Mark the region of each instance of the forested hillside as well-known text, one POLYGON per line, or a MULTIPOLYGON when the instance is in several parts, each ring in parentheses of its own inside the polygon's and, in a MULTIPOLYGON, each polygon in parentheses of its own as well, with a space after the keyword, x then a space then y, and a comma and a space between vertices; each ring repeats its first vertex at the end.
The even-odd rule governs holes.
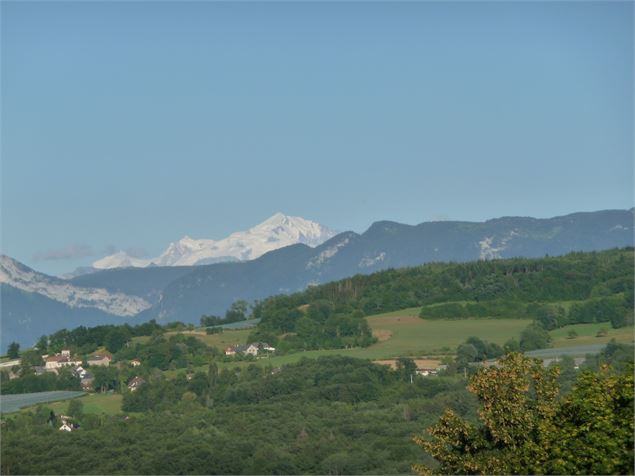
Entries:
POLYGON ((273 338, 282 334, 291 347, 335 347, 349 345, 370 345, 368 330, 362 316, 401 309, 422 306, 422 318, 509 317, 528 317, 544 321, 547 329, 575 322, 611 321, 615 328, 632 323, 633 295, 633 248, 599 252, 573 253, 565 256, 530 259, 523 258, 462 263, 433 263, 417 267, 383 271, 368 275, 361 275, 308 289, 300 293, 272 297, 256 304, 252 316, 262 319, 253 339, 273 338), (567 309, 558 304, 571 301, 577 302, 567 309))

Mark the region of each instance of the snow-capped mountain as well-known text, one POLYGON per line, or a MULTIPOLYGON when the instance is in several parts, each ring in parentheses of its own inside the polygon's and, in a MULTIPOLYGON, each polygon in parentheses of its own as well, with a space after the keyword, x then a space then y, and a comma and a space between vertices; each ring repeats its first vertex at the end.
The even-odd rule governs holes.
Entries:
POLYGON ((111 292, 103 288, 85 287, 76 286, 67 281, 49 276, 35 271, 5 255, 0 255, 0 283, 18 289, 27 293, 34 293, 66 305, 71 308, 94 308, 118 316, 133 316, 150 307, 149 303, 142 298, 117 292, 111 292))
POLYGON ((99 269, 106 269, 124 267, 146 267, 151 265, 162 266, 183 266, 209 264, 225 261, 247 261, 255 259, 270 251, 291 245, 301 243, 313 247, 317 246, 335 236, 336 232, 318 223, 299 217, 288 216, 281 213, 277 213, 270 218, 256 226, 246 231, 236 232, 221 240, 201 239, 193 239, 187 236, 176 242, 171 243, 161 255, 155 258, 147 259, 134 258, 122 251, 101 259, 93 263, 93 267, 99 269))

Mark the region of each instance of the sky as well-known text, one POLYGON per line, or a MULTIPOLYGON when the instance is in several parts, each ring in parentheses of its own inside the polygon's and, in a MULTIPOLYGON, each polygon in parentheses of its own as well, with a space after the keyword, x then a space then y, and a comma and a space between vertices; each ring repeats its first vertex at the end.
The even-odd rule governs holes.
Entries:
POLYGON ((314 220, 340 231, 363 231, 375 220, 389 220, 413 224, 433 220, 482 220, 502 216, 552 217, 573 212, 633 207, 633 2, 107 2, 1 2, 1 172, 2 252, 48 274, 60 274, 88 264, 118 248, 151 257, 182 236, 219 239, 234 231, 248 229, 277 212, 314 220))

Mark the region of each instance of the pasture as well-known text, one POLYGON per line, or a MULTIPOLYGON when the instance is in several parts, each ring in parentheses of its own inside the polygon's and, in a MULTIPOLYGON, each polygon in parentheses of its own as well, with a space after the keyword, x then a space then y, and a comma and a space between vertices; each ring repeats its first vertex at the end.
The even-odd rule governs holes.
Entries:
MULTIPOLYGON (((92 393, 84 396, 79 399, 83 405, 83 412, 86 414, 98 414, 115 415, 121 413, 122 395, 114 393, 92 393)), ((68 404, 67 402, 57 402, 49 406, 57 413, 66 411, 68 404)))
MULTIPOLYGON (((83 413, 88 414, 96 414, 115 415, 121 413, 122 395, 114 393, 91 393, 83 395, 79 399, 83 405, 83 413)), ((68 401, 54 401, 45 405, 58 414, 65 414, 68 407, 68 401)))
POLYGON ((171 332, 165 333, 166 337, 179 333, 185 335, 191 335, 199 339, 206 344, 223 350, 228 346, 242 344, 246 343, 247 337, 254 330, 246 328, 244 329, 228 329, 218 334, 213 334, 207 335, 204 330, 171 332))
POLYGON ((634 337, 634 331, 633 327, 627 327, 615 329, 612 328, 610 322, 605 322, 601 323, 577 324, 565 326, 549 332, 553 340, 553 347, 568 347, 601 344, 606 344, 613 338, 620 343, 633 343, 634 337), (605 329, 608 335, 601 337, 595 337, 600 329, 605 329), (568 334, 573 329, 578 335, 574 338, 569 338, 568 334))

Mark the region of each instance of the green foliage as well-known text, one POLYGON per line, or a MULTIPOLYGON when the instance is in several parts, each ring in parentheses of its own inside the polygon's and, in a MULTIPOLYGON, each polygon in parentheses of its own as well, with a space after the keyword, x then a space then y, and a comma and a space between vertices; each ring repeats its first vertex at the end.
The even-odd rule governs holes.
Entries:
POLYGON ((211 358, 219 355, 220 351, 214 347, 210 347, 194 336, 183 334, 172 335, 167 338, 160 334, 152 336, 147 342, 141 343, 137 342, 120 350, 116 355, 117 360, 130 360, 134 358, 140 359, 146 367, 163 370, 185 368, 189 365, 198 366, 207 364, 211 358))
POLYGON ((35 346, 40 353, 44 354, 48 353, 48 338, 45 334, 38 339, 36 346, 35 346))
POLYGON ((22 374, 19 378, 2 382, 2 394, 15 394, 41 392, 60 390, 72 390, 77 391, 81 390, 80 379, 71 372, 70 368, 61 368, 57 374, 47 372, 42 375, 36 376, 30 369, 22 374))
POLYGON ((39 351, 33 350, 27 350, 22 352, 21 359, 21 375, 25 375, 33 373, 32 367, 39 366, 45 365, 39 351))
POLYGON ((633 368, 635 354, 633 345, 623 344, 618 344, 613 338, 599 354, 587 355, 583 367, 592 370, 598 370, 605 366, 609 366, 619 372, 625 372, 633 368))
POLYGON ((205 315, 200 318, 200 325, 204 327, 211 327, 229 323, 243 321, 248 319, 248 303, 243 300, 239 300, 234 302, 227 311, 224 318, 212 315, 207 316, 205 315))
POLYGON ((162 332, 163 328, 153 320, 134 326, 126 324, 119 326, 109 325, 105 325, 88 328, 84 326, 80 326, 70 331, 66 329, 61 329, 48 337, 42 336, 38 342, 37 347, 42 352, 49 351, 50 353, 59 352, 63 349, 67 349, 71 350, 73 354, 88 354, 93 352, 100 347, 105 346, 113 353, 118 351, 129 341, 131 337, 138 336, 151 335, 157 332, 162 332))
POLYGON ((549 347, 551 341, 551 337, 549 334, 541 325, 535 323, 530 325, 522 331, 520 338, 520 349, 523 351, 529 351, 549 347))
POLYGON ((442 474, 630 474, 633 469, 633 380, 632 367, 628 373, 614 375, 606 366, 599 372, 584 371, 577 380, 570 394, 564 399, 558 399, 558 367, 545 369, 540 361, 526 358, 519 354, 509 354, 500 361, 502 367, 482 369, 472 378, 468 387, 479 399, 481 406, 479 413, 481 423, 477 424, 460 417, 450 410, 446 411, 438 423, 428 429, 428 437, 415 437, 415 441, 438 461, 439 466, 417 465, 413 467, 419 474, 437 473, 442 474))
POLYGON ((11 342, 8 347, 7 354, 8 358, 14 359, 18 358, 20 354, 19 349, 20 351, 20 345, 16 342, 11 342))
POLYGON ((76 398, 69 401, 67 409, 67 415, 80 419, 83 415, 83 404, 81 400, 76 398))
POLYGON ((103 392, 110 390, 120 390, 120 385, 119 376, 116 368, 108 366, 98 366, 90 369, 92 370, 94 376, 93 387, 97 390, 103 392))
POLYGON ((611 322, 615 328, 625 326, 629 312, 633 307, 633 301, 627 301, 622 295, 592 299, 582 303, 574 304, 569 311, 568 322, 574 323, 611 322))
POLYGON ((109 330, 104 339, 104 345, 109 352, 115 353, 122 349, 126 343, 130 340, 131 336, 129 332, 128 333, 126 328, 119 327, 109 330))
POLYGON ((402 380, 409 382, 413 379, 416 374, 417 367, 415 362, 411 359, 400 357, 396 363, 396 369, 398 374, 402 380))

